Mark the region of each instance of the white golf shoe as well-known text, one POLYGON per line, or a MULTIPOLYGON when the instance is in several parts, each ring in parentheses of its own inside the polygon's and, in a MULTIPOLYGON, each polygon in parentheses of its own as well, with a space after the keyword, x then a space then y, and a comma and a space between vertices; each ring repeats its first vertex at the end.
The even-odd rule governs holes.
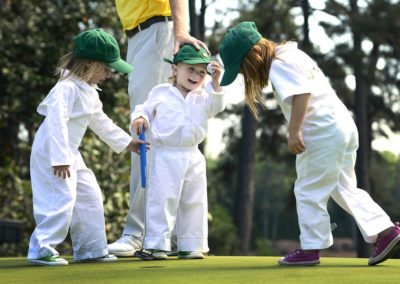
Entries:
POLYGON ((39 265, 58 266, 63 266, 68 265, 68 261, 62 258, 57 255, 53 255, 51 256, 44 257, 37 259, 27 259, 29 262, 34 263, 39 265))
POLYGON ((113 243, 108 245, 108 250, 110 254, 121 257, 125 257, 134 256, 135 251, 140 250, 141 250, 141 246, 140 242, 135 236, 127 234, 125 234, 119 239, 113 243))

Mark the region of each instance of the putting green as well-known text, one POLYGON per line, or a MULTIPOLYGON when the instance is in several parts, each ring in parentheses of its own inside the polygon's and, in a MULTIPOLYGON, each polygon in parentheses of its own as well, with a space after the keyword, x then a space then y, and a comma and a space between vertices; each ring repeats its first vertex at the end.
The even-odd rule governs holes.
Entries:
POLYGON ((277 257, 230 257, 210 256, 202 260, 177 260, 174 256, 165 261, 143 261, 136 258, 120 258, 118 262, 112 263, 74 263, 71 258, 67 258, 70 262, 69 266, 58 267, 38 266, 29 263, 23 258, 0 258, 0 284, 23 284, 27 283, 40 284, 74 284, 95 283, 93 284, 139 283, 144 284, 149 283, 153 284, 160 283, 183 283, 187 284, 198 283, 210 284, 215 283, 243 283, 248 284, 263 283, 272 284, 276 283, 283 284, 309 284, 313 283, 324 284, 332 283, 336 284, 357 283, 365 284, 374 283, 400 283, 400 260, 389 260, 379 265, 373 267, 367 266, 367 259, 345 258, 322 258, 320 266, 308 267, 284 267, 277 265, 277 257))

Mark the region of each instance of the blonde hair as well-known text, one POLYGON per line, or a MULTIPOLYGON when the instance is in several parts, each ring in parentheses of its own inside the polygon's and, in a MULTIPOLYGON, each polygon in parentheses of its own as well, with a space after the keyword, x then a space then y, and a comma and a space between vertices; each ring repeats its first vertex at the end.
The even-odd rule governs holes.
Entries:
POLYGON ((68 78, 73 75, 77 76, 86 82, 90 83, 93 77, 104 69, 104 66, 107 64, 101 62, 90 60, 80 58, 74 55, 73 52, 69 52, 60 58, 55 75, 59 75, 60 76, 59 80, 64 80, 68 78), (66 69, 70 72, 64 77, 61 70, 66 69))
POLYGON ((259 42, 253 46, 250 52, 246 55, 241 64, 240 71, 244 76, 245 92, 245 102, 249 108, 254 117, 258 120, 258 106, 262 105, 262 91, 268 84, 270 67, 275 55, 275 43, 264 38, 261 38, 259 42))

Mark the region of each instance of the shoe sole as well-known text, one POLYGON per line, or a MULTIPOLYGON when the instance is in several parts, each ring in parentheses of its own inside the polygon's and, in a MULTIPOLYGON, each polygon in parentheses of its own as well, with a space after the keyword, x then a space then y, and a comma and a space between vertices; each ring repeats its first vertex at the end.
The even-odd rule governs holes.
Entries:
POLYGON ((278 260, 278 264, 281 265, 289 265, 294 266, 298 265, 299 266, 312 266, 320 264, 320 262, 319 260, 315 261, 311 261, 295 262, 287 262, 283 260, 278 260))
POLYGON ((40 260, 34 259, 28 259, 28 263, 29 262, 40 265, 45 266, 66 266, 69 264, 66 260, 66 262, 52 262, 40 260))
POLYGON ((385 250, 381 252, 381 254, 373 258, 370 258, 368 261, 368 265, 376 265, 382 262, 383 262, 392 256, 400 247, 400 235, 398 235, 391 241, 385 249, 385 250))

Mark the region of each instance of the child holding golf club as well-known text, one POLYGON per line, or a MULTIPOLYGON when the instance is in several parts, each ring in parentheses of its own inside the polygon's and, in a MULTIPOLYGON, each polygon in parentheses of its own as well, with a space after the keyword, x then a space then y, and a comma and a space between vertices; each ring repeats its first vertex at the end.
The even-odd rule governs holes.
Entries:
POLYGON ((224 98, 223 91, 219 84, 221 69, 217 61, 212 61, 206 50, 202 48, 198 50, 191 45, 183 45, 172 60, 165 60, 172 64, 172 83, 161 84, 153 88, 147 100, 142 104, 137 106, 131 116, 133 132, 140 134, 143 127, 151 132, 151 138, 152 149, 147 191, 144 246, 145 250, 136 253, 137 257, 146 260, 160 260, 167 259, 167 252, 171 250, 171 232, 176 224, 178 259, 200 259, 204 258, 203 252, 208 252, 207 197, 206 166, 204 157, 197 146, 205 139, 208 119, 214 116, 224 109, 224 98), (208 64, 210 64, 212 81, 203 86, 206 77, 208 64))
POLYGON ((121 59, 118 44, 112 36, 100 29, 93 29, 82 32, 76 37, 74 50, 62 57, 58 66, 60 78, 44 100, 39 105, 37 111, 45 117, 36 134, 32 148, 30 166, 33 200, 33 210, 36 227, 30 239, 28 261, 36 264, 53 266, 68 265, 68 261, 59 256, 56 246, 63 242, 70 231, 75 261, 88 262, 108 262, 118 260, 115 256, 108 254, 101 190, 92 171, 86 167, 78 148, 88 127, 92 130, 117 153, 126 149, 137 153, 139 146, 144 141, 133 141, 130 135, 117 126, 112 121, 103 111, 96 85, 110 76, 111 68, 122 73, 128 73, 134 68, 121 59))
POLYGON ((391 221, 389 217, 371 198, 364 190, 357 188, 354 167, 358 145, 358 135, 356 126, 351 116, 330 85, 328 80, 312 59, 297 48, 296 42, 275 43, 261 36, 253 22, 243 22, 228 31, 224 37, 219 50, 225 69, 221 84, 223 86, 231 84, 239 72, 243 74, 245 87, 245 101, 256 118, 258 114, 257 105, 262 102, 261 92, 270 80, 275 91, 274 94, 289 124, 288 146, 291 153, 297 155, 296 160, 297 179, 294 187, 300 231, 300 248, 281 258, 278 262, 282 265, 312 265, 319 264, 319 250, 330 247, 333 243, 327 206, 328 199, 332 197, 336 203, 353 216, 366 242, 377 243, 368 264, 374 265, 386 260, 398 247, 400 240, 400 225, 391 221))

